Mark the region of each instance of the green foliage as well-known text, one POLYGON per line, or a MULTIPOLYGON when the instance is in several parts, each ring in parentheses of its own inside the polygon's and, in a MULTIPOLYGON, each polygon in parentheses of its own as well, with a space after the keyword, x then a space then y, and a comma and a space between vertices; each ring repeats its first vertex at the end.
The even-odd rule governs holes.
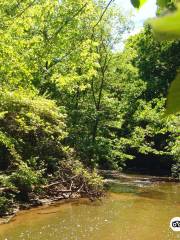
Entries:
POLYGON ((177 129, 173 121, 174 117, 166 119, 165 114, 165 100, 161 96, 167 91, 168 85, 164 86, 165 81, 169 82, 174 78, 176 67, 176 57, 178 60, 178 43, 175 42, 159 44, 153 39, 151 31, 147 27, 144 32, 128 40, 125 50, 122 54, 117 55, 113 64, 116 70, 114 77, 117 81, 114 89, 113 90, 119 101, 119 111, 121 120, 112 131, 114 131, 121 147, 117 150, 128 165, 133 165, 133 162, 137 163, 137 160, 143 159, 140 166, 155 168, 160 164, 165 165, 171 165, 173 160, 176 161, 176 156, 172 149, 175 148, 177 140, 177 129), (169 61, 171 61, 171 69, 169 69, 169 61), (152 163, 148 163, 148 159, 152 159, 152 163), (173 55, 177 50, 177 56, 173 55), (157 61, 156 65, 153 61, 157 61))
POLYGON ((129 39, 126 45, 126 51, 130 53, 134 50, 134 55, 132 55, 131 62, 133 65, 139 69, 140 78, 147 82, 146 99, 150 100, 156 97, 162 96, 165 97, 167 96, 167 92, 170 84, 174 79, 176 75, 176 72, 180 64, 180 42, 178 41, 162 42, 158 42, 153 36, 152 29, 147 25, 144 30, 139 34, 129 39))
POLYGON ((7 213, 9 213, 11 208, 11 203, 12 205, 11 201, 4 196, 0 196, 0 216, 2 216, 7 213))
POLYGON ((32 192, 35 188, 36 187, 40 186, 44 181, 42 177, 42 172, 40 171, 35 171, 29 167, 25 163, 21 163, 21 165, 19 165, 18 170, 11 174, 10 178, 10 182, 17 188, 21 195, 21 196, 26 197, 28 193, 32 192))
POLYGON ((102 177, 99 176, 97 170, 95 170, 95 169, 91 171, 85 168, 81 162, 76 160, 77 161, 73 161, 72 167, 72 171, 75 176, 80 176, 85 180, 83 180, 89 187, 101 190, 103 189, 103 181, 102 177))
POLYGON ((179 110, 180 96, 179 92, 180 94, 180 75, 179 73, 176 77, 176 78, 172 83, 169 89, 168 99, 167 104, 167 114, 177 113, 179 110))
POLYGON ((15 191, 16 191, 16 188, 15 187, 10 180, 10 179, 9 175, 3 174, 1 174, 0 177, 0 185, 3 189, 4 187, 10 189, 11 189, 15 191))
POLYGON ((12 207, 13 202, 14 194, 12 194, 16 192, 16 188, 11 182, 9 178, 10 177, 5 174, 1 174, 0 177, 0 187, 1 191, 0 196, 0 216, 2 216, 6 214, 11 214, 13 206, 12 207))
POLYGON ((3 89, 0 93, 0 97, 1 101, 0 105, 0 109, 2 113, 0 121, 0 138, 1 146, 0 144, 1 158, 1 169, 7 169, 18 164, 21 161, 27 161, 33 157, 36 159, 36 167, 40 167, 41 163, 46 165, 48 169, 49 159, 56 157, 57 162, 58 160, 63 157, 63 151, 62 140, 66 137, 65 124, 65 117, 64 110, 57 107, 53 101, 37 96, 36 94, 29 91, 20 90, 14 91, 3 89))
POLYGON ((136 148, 141 153, 146 155, 149 154, 154 154, 159 156, 164 155, 170 156, 172 152, 169 152, 168 146, 168 142, 173 139, 168 136, 171 131, 171 127, 168 127, 167 121, 164 117, 163 119, 164 109, 164 100, 154 99, 153 101, 146 103, 144 101, 140 102, 139 106, 133 117, 134 117, 134 121, 136 125, 131 136, 132 146, 136 148))

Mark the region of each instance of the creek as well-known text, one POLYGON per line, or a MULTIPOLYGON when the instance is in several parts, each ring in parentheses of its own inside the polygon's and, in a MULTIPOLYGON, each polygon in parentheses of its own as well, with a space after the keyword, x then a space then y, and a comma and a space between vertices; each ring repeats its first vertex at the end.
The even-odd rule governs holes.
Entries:
POLYGON ((171 218, 180 216, 180 183, 160 181, 151 181, 151 177, 139 177, 131 176, 123 180, 119 179, 111 180, 107 180, 108 189, 108 193, 104 200, 92 202, 86 199, 74 200, 70 202, 61 203, 51 206, 45 206, 26 211, 20 212, 10 223, 6 224, 0 225, 0 240, 88 240, 162 240, 175 240, 180 239, 180 232, 174 232, 170 229, 169 224, 171 218))

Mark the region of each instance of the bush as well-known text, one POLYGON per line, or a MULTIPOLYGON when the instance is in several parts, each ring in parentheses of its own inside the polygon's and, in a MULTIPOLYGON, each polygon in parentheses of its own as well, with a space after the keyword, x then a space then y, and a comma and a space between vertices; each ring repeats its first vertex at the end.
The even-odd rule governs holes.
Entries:
POLYGON ((24 198, 28 198, 28 193, 32 192, 36 187, 40 186, 43 182, 42 173, 39 171, 34 171, 24 163, 20 165, 18 170, 11 174, 10 178, 10 182, 19 190, 20 194, 20 196, 24 198))
POLYGON ((2 216, 10 211, 11 205, 11 201, 9 200, 4 196, 0 196, 0 216, 2 216))
POLYGON ((63 109, 56 106, 55 102, 39 96, 31 91, 26 91, 21 89, 16 91, 11 91, 4 89, 0 91, 0 170, 5 170, 14 168, 22 161, 29 164, 29 159, 36 159, 32 168, 38 169, 43 166, 46 167, 47 171, 53 171, 58 161, 64 157, 63 144, 64 139, 67 135, 66 130, 65 118, 66 116, 63 109), (50 163, 52 159, 53 164, 50 163))

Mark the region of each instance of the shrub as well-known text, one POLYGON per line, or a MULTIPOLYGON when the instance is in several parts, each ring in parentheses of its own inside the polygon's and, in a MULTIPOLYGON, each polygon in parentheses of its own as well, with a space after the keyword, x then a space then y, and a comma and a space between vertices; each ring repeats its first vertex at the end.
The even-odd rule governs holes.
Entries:
POLYGON ((4 196, 0 196, 0 216, 2 216, 10 211, 11 205, 11 201, 9 200, 4 196))
POLYGON ((27 163, 31 159, 37 159, 33 167, 39 169, 39 166, 44 165, 48 171, 53 171, 57 162, 64 157, 63 142, 67 134, 65 120, 66 116, 63 108, 57 107, 54 101, 46 99, 45 97, 41 97, 30 91, 26 91, 21 89, 16 91, 11 91, 4 89, 0 91, 0 161, 0 170, 5 170, 14 168, 22 161, 27 163), (53 165, 51 162, 52 159, 53 165))
POLYGON ((11 183, 19 190, 21 197, 26 198, 28 198, 28 193, 32 192, 36 187, 41 186, 39 185, 43 183, 42 173, 39 171, 35 171, 28 167, 27 164, 24 163, 20 165, 18 170, 11 174, 10 179, 11 183))

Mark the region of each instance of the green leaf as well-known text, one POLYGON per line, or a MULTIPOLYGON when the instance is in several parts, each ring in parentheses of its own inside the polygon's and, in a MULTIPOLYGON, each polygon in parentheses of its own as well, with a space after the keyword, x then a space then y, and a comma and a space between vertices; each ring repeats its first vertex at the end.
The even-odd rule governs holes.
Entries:
POLYGON ((179 72, 175 79, 172 83, 169 90, 167 102, 167 114, 174 114, 178 112, 180 112, 180 74, 179 72))
POLYGON ((161 17, 154 19, 149 21, 152 26, 153 30, 155 35, 158 40, 169 40, 180 39, 180 6, 179 4, 178 10, 171 14, 161 17))
POLYGON ((132 5, 136 8, 139 8, 140 5, 140 1, 138 0, 131 0, 132 5))
POLYGON ((169 0, 157 0, 157 4, 158 6, 163 8, 167 6, 167 2, 168 4, 169 0))
POLYGON ((138 8, 142 7, 142 5, 146 2, 148 1, 146 0, 131 0, 132 5, 136 8, 138 8))

